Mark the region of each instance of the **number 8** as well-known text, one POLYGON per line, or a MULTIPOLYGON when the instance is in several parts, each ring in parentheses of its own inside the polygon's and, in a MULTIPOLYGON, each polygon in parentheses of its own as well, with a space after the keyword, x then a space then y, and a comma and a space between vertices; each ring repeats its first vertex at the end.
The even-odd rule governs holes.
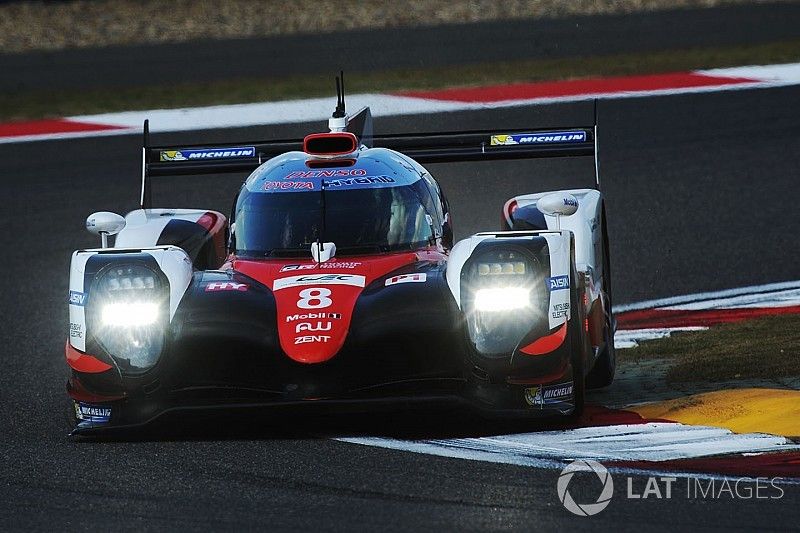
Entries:
POLYGON ((329 307, 333 303, 329 296, 331 295, 331 291, 326 288, 308 288, 299 292, 300 299, 297 303, 297 308, 308 309, 316 309, 329 307), (316 301, 319 303, 310 303, 316 301))

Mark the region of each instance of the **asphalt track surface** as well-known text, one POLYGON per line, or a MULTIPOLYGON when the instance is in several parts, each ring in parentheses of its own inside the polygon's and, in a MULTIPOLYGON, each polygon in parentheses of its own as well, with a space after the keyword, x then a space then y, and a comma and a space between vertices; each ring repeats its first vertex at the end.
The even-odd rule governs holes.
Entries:
POLYGON ((153 45, 127 46, 18 54, 0 54, 0 71, 14 74, 0 77, 0 92, 70 90, 89 88, 142 86, 252 78, 269 78, 311 74, 332 74, 342 68, 349 74, 386 69, 427 68, 514 60, 596 56, 633 52, 639 53, 712 46, 749 45, 797 39, 800 25, 800 3, 747 5, 601 16, 577 16, 558 19, 502 21, 410 29, 355 30, 332 34, 311 34, 153 45))
MULTIPOLYGON (((67 333, 67 275, 71 250, 96 244, 82 228, 85 215, 94 210, 126 211, 137 204, 140 154, 138 137, 121 136, 0 146, 4 270, 1 300, 5 313, 0 382, 0 529, 288 529, 317 530, 500 529, 613 528, 631 531, 704 528, 793 529, 800 521, 800 485, 787 486, 781 500, 687 498, 627 500, 625 477, 617 476, 614 501, 598 516, 578 519, 563 509, 556 496, 557 471, 453 459, 362 446, 330 440, 336 435, 383 435, 428 438, 552 428, 549 424, 489 424, 468 414, 436 411, 349 416, 201 419, 188 426, 174 419, 137 439, 121 442, 79 442, 66 437, 63 346, 67 333)), ((800 107, 800 87, 620 100, 601 103, 601 163, 609 216, 614 287, 618 302, 800 278, 796 236, 800 234, 798 166, 800 131, 795 111, 800 107)), ((439 166, 433 169, 451 199, 458 235, 497 227, 501 202, 516 193, 589 183, 591 161, 551 161, 439 166)), ((564 105, 385 119, 375 125, 377 132, 580 125, 589 121, 589 105, 564 105)), ((226 209, 239 182, 236 176, 170 179, 155 194, 165 204, 226 209)), ((192 133, 184 139, 212 141, 294 137, 321 127, 317 124, 192 133)), ((589 501, 600 492, 590 481, 569 487, 577 501, 589 501)), ((633 484, 641 493, 646 479, 634 475, 633 484)))

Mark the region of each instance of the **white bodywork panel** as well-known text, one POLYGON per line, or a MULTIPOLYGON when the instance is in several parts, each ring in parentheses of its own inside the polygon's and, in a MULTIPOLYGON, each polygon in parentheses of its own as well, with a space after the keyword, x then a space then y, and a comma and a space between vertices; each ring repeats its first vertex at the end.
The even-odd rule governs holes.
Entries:
MULTIPOLYGON (((586 292, 590 305, 598 298, 602 289, 603 251, 603 237, 601 228, 602 216, 602 194, 596 189, 571 189, 555 192, 573 195, 578 201, 578 210, 572 215, 559 217, 560 229, 571 231, 575 238, 575 258, 577 271, 586 277, 586 292)), ((508 205, 516 200, 518 208, 535 205, 541 197, 554 193, 551 191, 518 196, 509 200, 504 209, 504 216, 508 217, 508 205)), ((549 229, 557 229, 557 220, 555 216, 543 215, 549 229)))
POLYGON ((179 219, 191 222, 196 222, 209 210, 187 209, 136 209, 125 216, 126 224, 124 228, 116 237, 115 248, 131 248, 152 247, 156 246, 162 232, 171 219, 179 219))
POLYGON ((181 248, 174 246, 163 246, 144 249, 139 248, 131 249, 102 249, 80 250, 73 253, 71 262, 69 291, 70 343, 73 347, 81 351, 85 351, 86 327, 85 304, 88 288, 84 286, 84 275, 88 259, 99 252, 112 250, 116 253, 146 253, 152 256, 169 281, 170 300, 169 305, 170 312, 169 317, 171 321, 184 294, 192 278, 193 272, 191 261, 188 256, 181 248))
MULTIPOLYGON (((550 256, 550 278, 564 276, 570 278, 570 244, 571 236, 569 231, 525 231, 523 232, 510 232, 480 233, 458 242, 452 249, 448 261, 446 274, 448 285, 457 303, 461 307, 460 289, 462 268, 472 254, 479 243, 491 239, 516 240, 529 240, 539 237, 545 238, 547 242, 550 256)), ((549 291, 550 296, 548 317, 550 329, 554 328, 569 320, 571 314, 569 285, 563 289, 549 291)), ((569 284, 577 282, 571 279, 569 284)), ((548 279, 543 282, 549 283, 548 279)))

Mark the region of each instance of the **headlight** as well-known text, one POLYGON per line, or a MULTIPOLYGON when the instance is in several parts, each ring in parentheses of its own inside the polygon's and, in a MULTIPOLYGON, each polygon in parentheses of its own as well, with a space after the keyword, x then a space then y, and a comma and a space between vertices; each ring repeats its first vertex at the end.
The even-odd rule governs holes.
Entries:
POLYGON ((469 336, 478 352, 485 355, 497 356, 510 354, 523 337, 538 323, 546 317, 546 307, 550 298, 542 282, 542 277, 547 269, 536 256, 523 249, 506 245, 493 247, 479 254, 463 271, 462 300, 469 336))
POLYGON ((475 294, 474 301, 474 306, 477 311, 493 312, 516 310, 530 306, 530 290, 526 288, 504 287, 502 288, 488 288, 478 289, 475 294))
POLYGON ((163 348, 168 320, 169 292, 168 282, 164 276, 144 264, 126 264, 122 265, 112 265, 100 272, 91 287, 90 314, 93 323, 90 330, 104 350, 115 359, 124 373, 135 374, 148 370, 157 362, 163 348))
POLYGON ((159 306, 154 303, 113 303, 102 306, 102 323, 104 326, 131 327, 152 325, 157 321, 159 313, 159 306))
POLYGON ((524 275, 526 272, 526 263, 519 261, 513 262, 480 263, 477 264, 477 272, 479 276, 513 275, 524 275))

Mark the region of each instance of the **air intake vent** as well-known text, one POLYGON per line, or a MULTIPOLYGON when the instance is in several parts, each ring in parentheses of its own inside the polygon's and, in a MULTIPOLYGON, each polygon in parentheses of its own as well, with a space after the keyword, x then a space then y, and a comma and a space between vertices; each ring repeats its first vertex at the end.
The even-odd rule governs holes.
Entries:
POLYGON ((311 155, 331 157, 335 156, 348 155, 356 151, 358 144, 357 138, 354 134, 347 132, 337 132, 333 133, 320 133, 308 135, 304 138, 303 151, 311 155))

